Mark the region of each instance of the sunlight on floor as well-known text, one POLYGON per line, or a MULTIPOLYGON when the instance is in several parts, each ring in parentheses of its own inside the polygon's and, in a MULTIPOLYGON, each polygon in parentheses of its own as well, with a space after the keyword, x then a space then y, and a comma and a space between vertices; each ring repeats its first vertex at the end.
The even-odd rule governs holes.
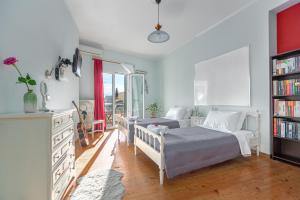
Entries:
POLYGON ((118 141, 118 137, 117 130, 114 130, 103 148, 97 157, 97 158, 91 167, 89 171, 91 171, 95 169, 111 169, 112 167, 113 162, 115 158, 115 156, 116 146, 118 141))

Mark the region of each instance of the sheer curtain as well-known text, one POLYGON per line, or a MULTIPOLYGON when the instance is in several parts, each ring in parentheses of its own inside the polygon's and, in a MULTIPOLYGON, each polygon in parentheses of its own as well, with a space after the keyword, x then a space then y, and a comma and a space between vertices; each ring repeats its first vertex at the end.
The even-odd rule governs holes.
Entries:
POLYGON ((135 74, 135 66, 130 64, 123 63, 121 65, 127 73, 126 78, 126 110, 127 116, 136 116, 142 118, 144 118, 144 81, 144 74, 135 74))
POLYGON ((144 76, 139 74, 133 74, 132 76, 131 74, 132 84, 132 116, 136 116, 144 118, 144 76))

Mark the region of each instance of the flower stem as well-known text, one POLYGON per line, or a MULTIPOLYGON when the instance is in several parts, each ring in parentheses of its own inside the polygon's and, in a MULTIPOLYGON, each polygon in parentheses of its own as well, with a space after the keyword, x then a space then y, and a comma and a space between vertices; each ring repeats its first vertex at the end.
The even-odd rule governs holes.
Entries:
MULTIPOLYGON (((22 78, 23 76, 18 68, 14 63, 13 65, 14 67, 17 71, 22 78)), ((28 90, 29 91, 30 90, 28 85, 29 84, 25 83, 28 90)))

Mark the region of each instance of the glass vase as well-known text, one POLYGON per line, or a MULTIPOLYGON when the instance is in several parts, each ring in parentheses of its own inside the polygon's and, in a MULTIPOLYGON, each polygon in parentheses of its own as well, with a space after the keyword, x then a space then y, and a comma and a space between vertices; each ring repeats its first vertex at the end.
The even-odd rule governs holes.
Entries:
POLYGON ((37 112, 37 97, 35 93, 34 94, 33 90, 28 90, 28 92, 24 94, 24 99, 23 97, 24 103, 24 112, 27 113, 33 113, 37 112))

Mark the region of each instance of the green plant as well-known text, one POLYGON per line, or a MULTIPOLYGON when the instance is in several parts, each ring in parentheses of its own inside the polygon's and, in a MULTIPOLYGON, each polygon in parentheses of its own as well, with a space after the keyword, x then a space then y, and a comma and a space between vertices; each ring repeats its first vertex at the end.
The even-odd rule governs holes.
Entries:
POLYGON ((161 109, 160 108, 159 104, 155 102, 156 103, 153 103, 149 105, 148 106, 146 109, 146 111, 148 111, 152 114, 156 114, 160 112, 161 109))
POLYGON ((198 107, 194 107, 194 109, 192 111, 192 116, 196 116, 201 117, 205 115, 200 111, 198 107))

